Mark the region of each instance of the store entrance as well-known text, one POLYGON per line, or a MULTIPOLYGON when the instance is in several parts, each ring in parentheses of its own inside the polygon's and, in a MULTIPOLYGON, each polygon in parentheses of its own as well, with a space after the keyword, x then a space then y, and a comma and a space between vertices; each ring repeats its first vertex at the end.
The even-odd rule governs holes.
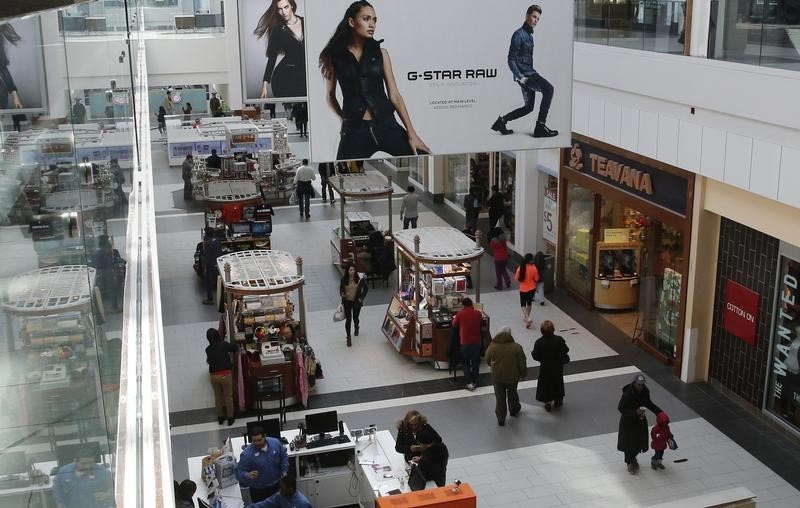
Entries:
POLYGON ((670 359, 676 356, 681 304, 681 291, 683 268, 684 238, 680 231, 629 206, 601 196, 599 241, 597 245, 595 275, 594 304, 601 316, 627 335, 648 345, 670 359))

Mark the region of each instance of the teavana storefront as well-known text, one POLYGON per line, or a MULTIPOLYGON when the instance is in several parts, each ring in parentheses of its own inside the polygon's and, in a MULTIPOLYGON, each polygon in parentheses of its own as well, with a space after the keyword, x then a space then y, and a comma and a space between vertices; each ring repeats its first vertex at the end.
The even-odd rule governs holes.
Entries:
POLYGON ((597 309, 598 314, 664 362, 673 364, 677 376, 681 365, 694 183, 694 174, 575 133, 571 149, 563 150, 559 187, 561 192, 559 216, 560 226, 558 254, 559 285, 580 302, 597 309))

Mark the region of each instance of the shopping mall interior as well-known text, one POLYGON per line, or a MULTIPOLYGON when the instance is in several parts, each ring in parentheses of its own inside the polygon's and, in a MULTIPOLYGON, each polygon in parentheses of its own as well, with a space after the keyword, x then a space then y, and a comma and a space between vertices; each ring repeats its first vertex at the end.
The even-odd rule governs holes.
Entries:
POLYGON ((367 3, 344 0, 28 0, 0 6, 0 322, 4 337, 0 357, 0 508, 437 506, 478 507, 799 507, 800 500, 800 227, 800 100, 800 5, 797 1, 657 0, 508 1, 508 11, 473 15, 486 6, 473 0, 439 0, 461 29, 443 46, 440 15, 421 20, 410 0, 367 3), (545 355, 536 351, 554 334, 569 350, 545 355), (522 293, 520 266, 536 272, 535 292, 522 293), (665 414, 673 439, 654 437, 665 414), (491 26, 503 38, 474 35, 491 26), (517 355, 502 363, 493 352, 517 355), (252 442, 267 435, 266 449, 252 442))

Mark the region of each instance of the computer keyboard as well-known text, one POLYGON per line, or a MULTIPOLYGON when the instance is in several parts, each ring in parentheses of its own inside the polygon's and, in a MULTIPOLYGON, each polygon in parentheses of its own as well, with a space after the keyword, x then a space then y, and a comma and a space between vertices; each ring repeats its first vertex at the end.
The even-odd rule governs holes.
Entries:
POLYGON ((342 444, 351 442, 350 438, 346 435, 335 435, 337 436, 322 438, 324 439, 317 439, 313 441, 310 441, 306 444, 306 448, 311 449, 338 444, 342 444))

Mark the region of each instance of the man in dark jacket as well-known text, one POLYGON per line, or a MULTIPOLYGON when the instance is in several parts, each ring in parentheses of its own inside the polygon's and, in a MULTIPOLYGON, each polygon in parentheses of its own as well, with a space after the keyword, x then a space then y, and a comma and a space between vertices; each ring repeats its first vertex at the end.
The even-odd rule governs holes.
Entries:
POLYGON ((639 468, 636 457, 639 453, 648 451, 648 424, 646 418, 645 409, 650 409, 656 416, 662 410, 651 401, 645 378, 642 374, 637 374, 631 383, 623 387, 621 398, 618 405, 618 409, 621 414, 619 425, 617 449, 624 452, 627 469, 630 474, 636 474, 639 468))
POLYGON ((565 393, 563 375, 563 366, 568 360, 569 349, 563 337, 556 335, 553 321, 546 320, 541 323, 540 329, 542 336, 536 340, 532 353, 533 360, 540 362, 540 368, 537 386, 536 399, 545 403, 544 407, 549 413, 553 407, 558 408, 562 406, 565 393))
POLYGON ((319 163, 318 169, 321 180, 321 189, 323 202, 327 202, 327 195, 330 194, 330 203, 331 205, 335 204, 334 192, 331 186, 330 179, 336 177, 334 162, 319 163))
POLYGON ((204 275, 206 291, 206 298, 202 303, 208 305, 213 304, 216 291, 218 273, 217 258, 222 255, 222 246, 219 240, 214 233, 213 228, 207 227, 205 231, 203 250, 204 275))
POLYGON ((212 149, 210 155, 206 159, 206 166, 208 169, 212 169, 221 170, 221 159, 218 155, 216 149, 212 149))
POLYGON ((492 340, 485 353, 486 362, 490 367, 493 380, 496 403, 495 411, 499 425, 504 427, 507 410, 509 410, 512 417, 516 416, 521 409, 517 388, 519 380, 526 377, 527 372, 526 357, 521 345, 514 341, 510 327, 504 326, 492 340))
POLYGON ((194 166, 192 154, 188 154, 182 164, 182 178, 184 182, 184 187, 183 196, 185 201, 190 201, 193 199, 192 192, 193 194, 192 174, 194 166))
POLYGON ((495 227, 497 223, 503 216, 505 209, 505 197, 500 191, 498 186, 494 185, 492 188, 493 193, 487 203, 489 210, 489 224, 488 228, 491 232, 495 227))

